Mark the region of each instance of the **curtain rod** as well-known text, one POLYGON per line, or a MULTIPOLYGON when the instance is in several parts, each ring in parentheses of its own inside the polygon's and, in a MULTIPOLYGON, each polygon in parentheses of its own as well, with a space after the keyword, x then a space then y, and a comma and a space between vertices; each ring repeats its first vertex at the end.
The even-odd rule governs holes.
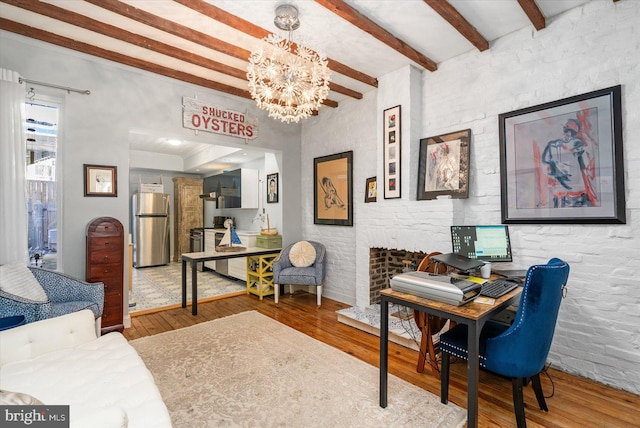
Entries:
POLYGON ((19 79, 19 83, 26 83, 40 85, 44 86, 58 89, 65 90, 68 92, 75 92, 87 95, 91 94, 90 90, 84 90, 52 84, 41 82, 25 79, 21 77, 19 79))

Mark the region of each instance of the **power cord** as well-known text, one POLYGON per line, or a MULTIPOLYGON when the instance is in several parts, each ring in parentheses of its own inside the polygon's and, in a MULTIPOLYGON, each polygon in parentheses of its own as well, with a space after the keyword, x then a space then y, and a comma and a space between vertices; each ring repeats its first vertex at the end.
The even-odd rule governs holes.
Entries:
POLYGON ((545 396, 545 398, 550 398, 554 396, 555 389, 555 385, 552 378, 549 373, 548 371, 551 366, 551 363, 550 363, 545 367, 543 368, 542 373, 544 373, 550 381, 552 388, 551 394, 549 396, 545 396))

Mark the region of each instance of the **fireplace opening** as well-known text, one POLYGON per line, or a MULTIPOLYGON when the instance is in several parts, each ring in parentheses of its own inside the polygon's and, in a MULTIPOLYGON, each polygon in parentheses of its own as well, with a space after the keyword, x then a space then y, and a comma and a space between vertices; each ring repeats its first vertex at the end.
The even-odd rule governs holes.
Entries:
POLYGON ((410 267, 413 271, 427 254, 423 252, 414 252, 398 249, 376 248, 370 248, 369 267, 370 286, 369 287, 369 304, 380 304, 380 291, 390 287, 390 279, 395 275, 402 273, 405 268, 410 267))

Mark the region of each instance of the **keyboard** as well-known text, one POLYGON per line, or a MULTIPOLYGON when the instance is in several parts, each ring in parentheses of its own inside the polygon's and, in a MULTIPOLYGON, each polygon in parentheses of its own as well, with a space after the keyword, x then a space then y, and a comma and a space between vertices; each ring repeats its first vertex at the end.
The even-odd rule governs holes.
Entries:
POLYGON ((486 283, 481 287, 480 295, 492 298, 498 298, 509 292, 514 289, 520 284, 518 282, 504 278, 500 278, 495 280, 491 282, 486 283))

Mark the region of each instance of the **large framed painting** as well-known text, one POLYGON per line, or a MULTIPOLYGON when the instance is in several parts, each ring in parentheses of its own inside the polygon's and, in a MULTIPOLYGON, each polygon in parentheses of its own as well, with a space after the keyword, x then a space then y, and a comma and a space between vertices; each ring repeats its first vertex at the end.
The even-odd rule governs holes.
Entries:
POLYGON ((499 115, 502 219, 503 223, 626 223, 623 160, 621 106, 621 85, 499 115))
POLYGON ((453 198, 468 198, 470 142, 471 131, 468 129, 436 136, 420 139, 420 151, 418 181, 417 200, 428 200, 447 195, 453 198))
POLYGON ((314 224, 353 226, 353 152, 349 151, 313 159, 314 161, 314 224))
POLYGON ((384 167, 384 199, 401 198, 401 106, 399 105, 394 107, 384 110, 383 115, 384 167))

